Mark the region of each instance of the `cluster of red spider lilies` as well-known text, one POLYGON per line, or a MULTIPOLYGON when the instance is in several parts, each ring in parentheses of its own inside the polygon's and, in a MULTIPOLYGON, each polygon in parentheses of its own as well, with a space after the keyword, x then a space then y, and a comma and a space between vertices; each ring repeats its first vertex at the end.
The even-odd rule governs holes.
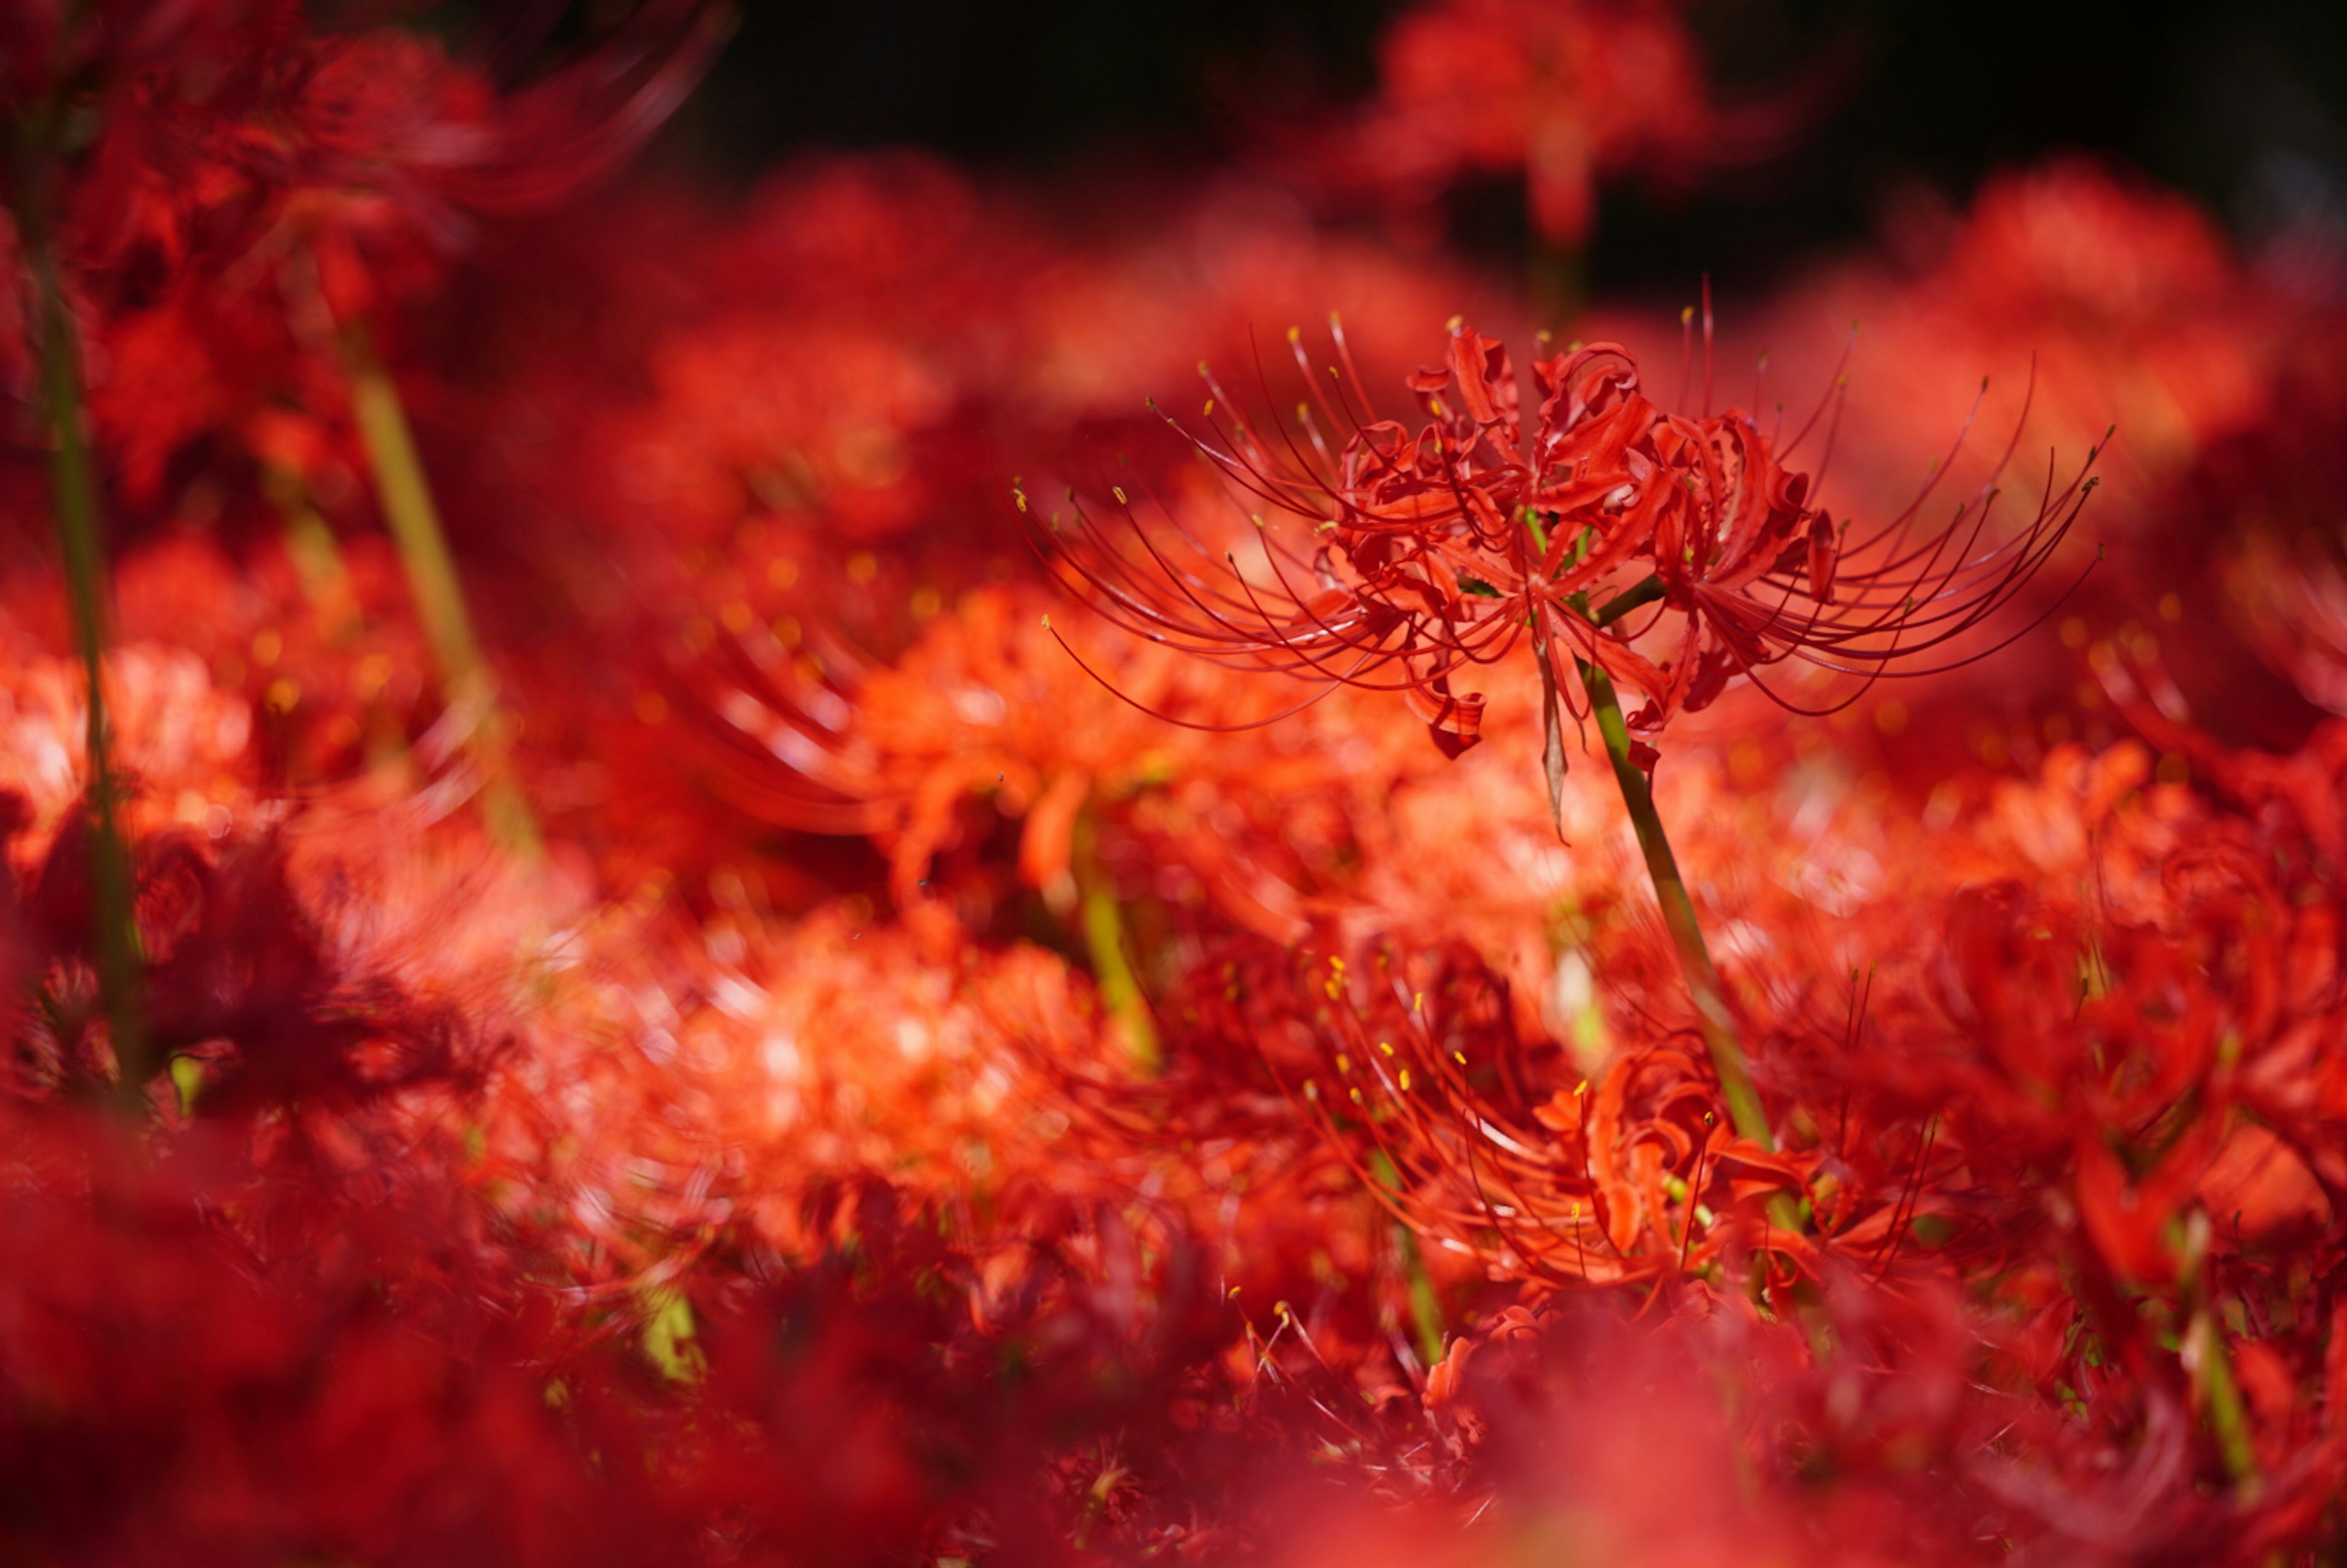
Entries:
POLYGON ((1668 310, 1570 298, 1596 184, 1794 158, 1821 94, 1721 102, 1675 8, 1624 0, 1437 0, 1392 24, 1369 104, 1282 131, 1255 162, 1164 180, 1142 223, 906 154, 803 159, 730 200, 619 169, 723 42, 722 16, 682 0, 475 53, 395 25, 333 31, 290 0, 22 5, 0 25, 5 177, 0 606, 0 1557, 36 1563, 2317 1563, 2347 1544, 2347 261, 2307 234, 2244 256, 2184 198, 2080 159, 2013 170, 1768 297, 1668 310), (1504 280, 1427 238, 1424 209, 1460 177, 1523 179, 1534 265, 1504 280))

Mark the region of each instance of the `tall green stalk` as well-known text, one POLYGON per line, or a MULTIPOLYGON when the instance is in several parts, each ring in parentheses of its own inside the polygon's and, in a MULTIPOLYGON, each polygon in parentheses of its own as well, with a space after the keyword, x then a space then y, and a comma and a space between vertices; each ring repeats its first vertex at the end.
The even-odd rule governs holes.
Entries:
POLYGON ((542 843, 532 811, 507 772, 507 720, 497 699, 496 685, 470 618, 439 515, 397 391, 361 322, 345 323, 339 334, 355 419, 369 460, 379 504, 402 561, 426 641, 453 707, 470 708, 477 713, 476 748, 488 765, 482 803, 492 834, 508 848, 535 856, 542 843))
MULTIPOLYGON (((1740 1134, 1768 1151, 1775 1149, 1773 1135, 1755 1088, 1720 979, 1654 801, 1650 782, 1633 758, 1626 722, 1612 679, 1601 666, 1576 657, 1575 665, 1599 728, 1621 794, 1636 832, 1651 882, 1674 943, 1733 1124, 1740 1134)), ((1665 596, 1662 580, 1651 575, 1593 611, 1583 595, 1573 595, 1570 606, 1592 625, 1602 630, 1635 610, 1665 596)))
POLYGON ((39 319, 41 385, 51 440, 51 487, 76 641, 87 684, 86 767, 91 854, 93 944, 100 1004, 116 1059, 118 1095, 128 1109, 144 1106, 146 1083, 152 1071, 140 991, 140 950, 134 920, 133 884, 127 846, 118 823, 119 784, 112 764, 101 665, 107 639, 107 589, 98 496, 86 428, 87 408, 76 329, 56 255, 45 234, 26 235, 39 319))
POLYGON ((1766 1150, 1774 1150, 1773 1136, 1752 1080, 1723 987, 1654 801, 1649 781, 1632 758, 1626 723, 1615 688, 1604 669, 1583 659, 1575 661, 1624 801, 1634 824, 1652 883, 1673 940, 1732 1122, 1739 1133, 1766 1150))

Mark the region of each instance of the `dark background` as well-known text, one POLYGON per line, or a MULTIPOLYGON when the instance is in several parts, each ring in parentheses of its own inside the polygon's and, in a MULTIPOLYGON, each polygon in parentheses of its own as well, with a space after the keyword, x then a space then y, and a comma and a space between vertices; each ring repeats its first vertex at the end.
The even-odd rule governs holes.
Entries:
MULTIPOLYGON (((1727 284, 1765 285, 1812 255, 1868 235, 1889 191, 1920 180, 1961 202, 1983 174, 2065 148, 2096 150, 2195 195, 2251 249, 2286 220, 2347 230, 2347 6, 2335 0, 2258 0, 2219 6, 2160 0, 2125 6, 2022 1, 1707 0, 1690 13, 1724 96, 1773 92, 1805 79, 1824 83, 1812 132, 1772 169, 1717 175, 1682 197, 1617 186, 1606 190, 1587 277, 1597 292, 1708 270, 1727 284)), ((655 155, 724 184, 741 185, 776 161, 814 149, 926 147, 992 176, 1044 183, 1110 169, 1138 183, 1173 179, 1242 154, 1265 126, 1366 96, 1375 83, 1375 38, 1396 0, 1190 0, 1153 5, 1081 0, 868 0, 818 5, 743 0, 738 33, 655 155)), ((1523 245, 1520 195, 1467 190, 1450 200, 1451 232, 1472 254, 1502 259, 1523 245)))

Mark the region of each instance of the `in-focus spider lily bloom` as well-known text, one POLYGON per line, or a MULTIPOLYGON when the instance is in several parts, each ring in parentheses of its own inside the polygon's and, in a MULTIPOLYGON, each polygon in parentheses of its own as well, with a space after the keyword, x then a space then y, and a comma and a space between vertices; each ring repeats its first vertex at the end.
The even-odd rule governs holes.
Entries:
MULTIPOLYGON (((2084 469, 2065 486, 2048 477, 2031 518, 2010 534, 1991 528, 1992 488, 1934 526, 1922 517, 1933 486, 1887 522, 1855 528, 1818 506, 1814 477, 1785 464, 1828 407, 1783 444, 1742 410, 1674 415, 1649 399, 1629 352, 1611 343, 1573 346, 1532 366, 1532 416, 1501 343, 1454 321, 1446 362, 1409 378, 1422 415, 1417 429, 1375 412, 1332 317, 1337 364, 1316 375, 1296 332, 1288 339, 1313 393, 1290 425, 1255 422, 1208 376, 1210 436, 1189 437, 1254 509, 1260 555, 1214 550, 1178 521, 1145 524, 1119 491, 1122 538, 1077 506, 1079 528, 1051 538, 1101 613, 1140 635, 1241 668, 1271 668, 1307 681, 1400 692, 1450 755, 1477 743, 1485 699, 1467 684, 1528 640, 1544 684, 1553 789, 1563 774, 1562 718, 1600 674, 1645 696, 1627 729, 1651 738, 1677 712, 1705 708, 1738 675, 1750 676, 1781 705, 1807 712, 1759 675, 1788 656, 1862 679, 1925 673, 1983 653, 1963 640, 2015 594, 2061 544, 2094 481, 2084 469)), ((1642 737, 1629 750, 1650 769, 1654 749, 1642 737)))

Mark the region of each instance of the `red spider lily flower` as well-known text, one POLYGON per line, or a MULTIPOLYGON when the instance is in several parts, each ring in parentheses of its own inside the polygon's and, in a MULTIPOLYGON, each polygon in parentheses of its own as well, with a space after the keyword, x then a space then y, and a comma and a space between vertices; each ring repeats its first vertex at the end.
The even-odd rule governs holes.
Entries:
POLYGON ((1118 490, 1137 548, 1121 547, 1076 504, 1079 529, 1045 535, 1102 615, 1143 637, 1243 669, 1268 668, 1311 682, 1401 692, 1450 755, 1477 743, 1484 698, 1458 687, 1530 635, 1545 689, 1552 737, 1578 659, 1646 695, 1630 727, 1651 736, 1676 712, 1706 707, 1729 682, 1788 657, 1865 679, 1932 672, 1909 661, 1938 649, 1958 661, 1979 655, 1955 646, 2025 585, 2066 534, 2094 482, 2084 469, 2065 487, 2049 477, 2032 518, 2010 537, 1990 533, 1991 490, 1937 528, 1921 520, 1930 487, 1897 517, 1855 532, 1816 505, 1811 477, 1784 465, 1809 428, 1781 445, 1745 413, 1669 415, 1647 398, 1629 353, 1614 344, 1579 345, 1533 365, 1534 420, 1501 343, 1455 322, 1446 364, 1410 378, 1427 421, 1417 430, 1375 415, 1332 320, 1337 358, 1324 395, 1294 332, 1289 338, 1318 406, 1298 405, 1296 425, 1260 428, 1208 378, 1214 436, 1191 439, 1256 510, 1259 559, 1214 549, 1176 520, 1172 539, 1143 525, 1118 490))
MULTIPOLYGON (((700 0, 656 0, 587 56, 510 91, 435 42, 391 26, 344 36, 316 29, 289 0, 170 5, 143 1, 97 8, 36 6, 0 28, 0 115, 15 126, 18 147, 5 182, 13 262, 56 266, 91 338, 103 347, 91 391, 108 445, 126 447, 132 491, 149 490, 176 447, 210 429, 238 428, 267 459, 282 458, 283 443, 260 425, 307 422, 338 378, 305 362, 328 362, 333 329, 430 290, 480 220, 542 211, 609 169, 662 121, 710 57, 717 36, 700 0)), ((0 350, 24 374, 21 322, 0 350)))
POLYGON ((94 9, 34 5, 0 30, 0 110, 29 137, 12 200, 51 224, 79 271, 142 270, 129 283, 142 292, 192 259, 228 260, 301 200, 342 204, 344 222, 367 227, 366 208, 388 202, 425 233, 446 237, 467 212, 503 213, 541 207, 605 170, 661 122, 706 60, 712 37, 697 0, 659 0, 595 54, 526 87, 501 95, 481 72, 455 65, 438 45, 394 28, 341 36, 309 27, 296 0, 217 0, 196 5, 139 1, 94 9))
POLYGON ((1634 168, 1682 185, 1706 165, 1755 161, 1781 149, 1800 118, 1788 104, 1725 108, 1711 101, 1693 38, 1673 5, 1642 0, 1442 0, 1401 16, 1381 41, 1379 97, 1320 160, 1327 174, 1342 183, 1380 190, 1398 206, 1426 200, 1460 174, 1522 172, 1532 229, 1548 244, 1571 247, 1583 241, 1594 220, 1596 178, 1634 168))
MULTIPOLYGON (((466 1060, 455 1011, 416 1003, 386 976, 364 974, 303 907, 292 876, 285 844, 276 836, 206 845, 199 834, 181 829, 150 835, 134 846, 137 910, 148 1025, 159 1064, 185 1059, 200 1082, 204 1112, 234 1114, 295 1101, 346 1108, 425 1083, 446 1085, 477 1078, 480 1061, 466 1060)), ((83 1091, 112 1074, 115 1064, 90 1040, 88 815, 77 809, 53 835, 22 905, 0 917, 15 941, 11 958, 36 986, 40 1003, 18 1020, 11 1037, 18 1092, 83 1091)), ((0 793, 0 827, 29 826, 34 812, 23 796, 0 793)))
MULTIPOLYGON (((1770 1153, 1735 1134, 1715 1110, 1717 1089, 1684 1042, 1662 1040, 1620 1052, 1594 1081, 1583 1080, 1560 1046, 1519 1032, 1506 984, 1467 948, 1458 946, 1415 961, 1380 952, 1358 958, 1310 956, 1255 968, 1246 1007, 1267 1063, 1364 1185, 1416 1232, 1486 1265, 1492 1275, 1542 1287, 1665 1278, 1763 1244, 1765 1203, 1775 1194, 1802 1191, 1809 1163, 1770 1153)), ((1811 1250, 1801 1238, 1778 1233, 1769 1245, 1803 1261, 1811 1250)))

